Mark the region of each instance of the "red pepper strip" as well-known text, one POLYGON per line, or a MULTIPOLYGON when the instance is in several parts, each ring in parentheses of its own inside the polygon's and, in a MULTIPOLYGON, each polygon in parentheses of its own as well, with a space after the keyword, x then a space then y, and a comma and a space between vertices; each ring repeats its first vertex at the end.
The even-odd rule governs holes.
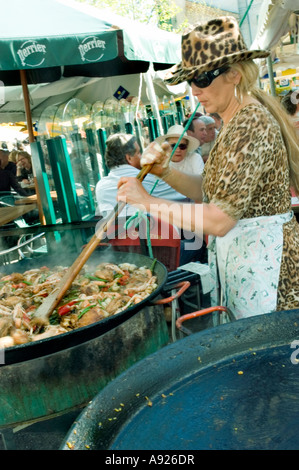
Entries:
POLYGON ((58 308, 58 314, 61 316, 66 314, 70 312, 71 310, 71 306, 75 304, 79 300, 74 300, 58 308))
POLYGON ((26 309, 25 312, 26 313, 36 309, 37 307, 37 305, 32 305, 26 309))
POLYGON ((126 285, 130 277, 130 275, 128 271, 123 271, 126 273, 123 276, 118 279, 118 283, 123 286, 126 285))
POLYGON ((20 288, 27 287, 27 284, 21 282, 18 284, 13 284, 12 287, 16 289, 20 288))
POLYGON ((23 313, 23 319, 28 322, 30 322, 30 317, 25 313, 23 313))
POLYGON ((121 276, 123 277, 119 278, 118 283, 122 286, 126 285, 129 279, 129 276, 121 276))
POLYGON ((31 319, 30 318, 26 313, 23 313, 23 322, 27 328, 29 328, 31 319))

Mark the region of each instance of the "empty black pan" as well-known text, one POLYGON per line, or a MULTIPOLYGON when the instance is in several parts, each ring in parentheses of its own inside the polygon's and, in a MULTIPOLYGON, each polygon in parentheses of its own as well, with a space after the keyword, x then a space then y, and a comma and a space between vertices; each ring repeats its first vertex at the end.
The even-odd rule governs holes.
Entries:
POLYGON ((299 371, 299 345, 299 309, 255 316, 200 332, 178 341, 145 358, 112 381, 95 397, 78 418, 66 437, 61 449, 122 450, 138 450, 253 449, 273 450, 278 449, 299 449, 299 371))

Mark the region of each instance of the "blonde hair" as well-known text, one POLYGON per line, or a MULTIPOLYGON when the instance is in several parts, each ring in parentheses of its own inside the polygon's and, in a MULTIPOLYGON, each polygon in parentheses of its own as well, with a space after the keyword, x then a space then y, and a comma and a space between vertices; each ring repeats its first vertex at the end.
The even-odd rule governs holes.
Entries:
POLYGON ((268 109, 279 124, 286 149, 288 157, 290 176, 290 184, 294 189, 297 195, 299 194, 299 143, 294 124, 291 118, 281 104, 279 99, 270 95, 259 88, 257 84, 258 76, 258 66, 252 61, 247 61, 245 62, 236 63, 231 66, 231 69, 237 70, 241 75, 241 79, 238 85, 238 91, 241 96, 249 93, 268 109))
POLYGON ((12 150, 9 155, 9 161, 16 163, 17 163, 17 158, 19 151, 17 150, 12 150))

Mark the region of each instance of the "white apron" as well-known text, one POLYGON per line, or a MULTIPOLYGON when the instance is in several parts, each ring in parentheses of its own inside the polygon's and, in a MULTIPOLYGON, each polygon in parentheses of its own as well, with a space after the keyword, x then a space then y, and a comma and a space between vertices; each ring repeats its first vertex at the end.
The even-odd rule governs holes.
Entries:
POLYGON ((212 306, 221 305, 228 307, 238 319, 270 312, 276 310, 277 298, 277 291, 279 279, 283 245, 283 225, 291 220, 293 216, 293 211, 287 213, 273 216, 265 216, 241 220, 223 237, 209 236, 209 264, 215 287, 211 295, 212 306), (219 286, 221 290, 222 299, 220 301, 219 286))

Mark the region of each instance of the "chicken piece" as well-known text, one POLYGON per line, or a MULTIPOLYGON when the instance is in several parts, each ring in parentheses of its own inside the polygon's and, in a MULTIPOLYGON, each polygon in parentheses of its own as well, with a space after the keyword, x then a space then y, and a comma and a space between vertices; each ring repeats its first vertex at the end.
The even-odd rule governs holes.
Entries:
POLYGON ((0 337, 4 337, 9 335, 11 330, 13 327, 13 321, 12 317, 3 317, 5 318, 0 318, 0 337))
POLYGON ((9 307, 13 307, 19 303, 22 303, 23 300, 22 297, 18 296, 9 296, 3 300, 4 305, 8 306, 9 307))
POLYGON ((10 336, 5 336, 1 338, 0 339, 0 349, 11 347, 15 346, 14 345, 14 341, 12 337, 10 336))
POLYGON ((68 330, 71 330, 77 328, 77 315, 76 313, 74 314, 69 314, 62 316, 60 322, 60 326, 68 330))
MULTIPOLYGON (((94 294, 98 294, 99 293, 99 289, 98 285, 93 282, 88 282, 90 283, 85 286, 82 286, 81 288, 81 292, 88 296, 90 296, 94 294)), ((105 286, 105 283, 104 284, 105 286)))
POLYGON ((125 274, 123 270, 118 267, 117 265, 108 263, 103 263, 99 265, 98 265, 95 272, 95 276, 99 278, 104 279, 111 282, 114 278, 115 274, 120 274, 124 275, 125 274))
POLYGON ((136 289, 137 287, 142 286, 147 283, 152 278, 152 274, 150 270, 148 269, 139 269, 132 274, 126 284, 126 290, 132 288, 136 289))
POLYGON ((32 283, 33 284, 39 283, 41 278, 42 280, 45 276, 46 273, 47 275, 48 270, 34 269, 29 270, 24 272, 24 277, 26 280, 27 281, 32 283))
POLYGON ((24 331, 20 329, 16 329, 11 332, 11 337, 13 338, 14 342, 15 345, 24 344, 29 342, 30 340, 29 335, 24 331))
POLYGON ((1 278, 1 281, 5 281, 20 282, 23 278, 23 274, 19 273, 12 273, 12 274, 5 276, 1 278))
POLYGON ((96 277, 106 280, 110 282, 113 281, 114 277, 114 272, 111 268, 107 268, 103 267, 104 268, 97 269, 94 274, 95 274, 96 277))
POLYGON ((0 316, 11 316, 12 314, 12 309, 7 307, 6 306, 2 304, 1 306, 0 304, 0 316))
POLYGON ((128 288, 124 289, 124 293, 129 295, 138 292, 145 296, 149 295, 157 286, 156 282, 155 284, 156 278, 152 277, 143 284, 136 284, 128 288))
POLYGON ((90 282, 90 278, 89 280, 86 276, 86 278, 81 278, 78 282, 77 284, 73 283, 72 287, 75 289, 81 289, 83 285, 84 286, 88 285, 90 282))
MULTIPOLYGON (((105 309, 110 315, 114 314, 117 310, 121 309, 126 303, 123 298, 119 298, 111 300, 105 309)), ((129 299, 131 298, 129 297, 128 297, 129 299)))
POLYGON ((138 269, 136 265, 135 264, 127 263, 123 263, 118 266, 124 271, 126 271, 133 272, 138 269))
POLYGON ((106 316, 104 311, 99 307, 93 307, 88 311, 78 320, 77 325, 78 328, 83 327, 101 320, 106 316))

